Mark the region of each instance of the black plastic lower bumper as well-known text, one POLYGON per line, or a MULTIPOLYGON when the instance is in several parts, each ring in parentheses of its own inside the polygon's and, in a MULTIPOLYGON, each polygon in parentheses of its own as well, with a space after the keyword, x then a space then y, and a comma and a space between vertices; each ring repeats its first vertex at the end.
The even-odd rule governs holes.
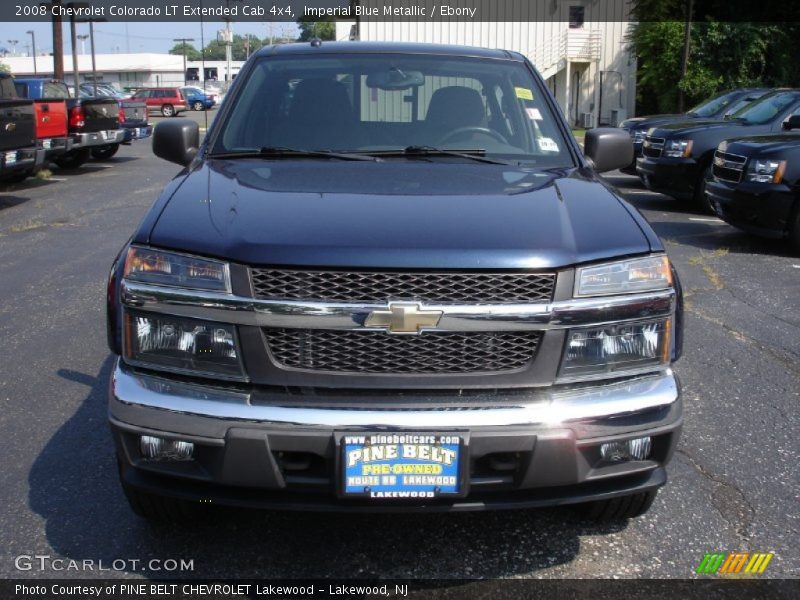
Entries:
POLYGON ((750 233, 770 238, 781 238, 786 237, 795 205, 800 201, 800 197, 787 186, 782 184, 752 183, 753 182, 731 183, 720 181, 708 181, 706 187, 706 192, 714 209, 721 218, 731 225, 750 233))
POLYGON ((662 467, 638 474, 568 486, 522 490, 474 492, 465 498, 454 500, 398 501, 372 502, 361 500, 339 500, 334 495, 305 491, 276 491, 233 487, 195 481, 184 481, 143 471, 123 462, 119 475, 127 486, 152 494, 200 502, 206 505, 279 510, 347 512, 460 512, 490 510, 504 510, 560 506, 608 499, 653 490, 663 486, 667 480, 666 470, 662 467))
POLYGON ((668 195, 678 199, 686 200, 692 198, 699 178, 702 174, 702 168, 695 160, 688 158, 653 158, 644 156, 637 159, 636 164, 636 171, 648 189, 668 195))

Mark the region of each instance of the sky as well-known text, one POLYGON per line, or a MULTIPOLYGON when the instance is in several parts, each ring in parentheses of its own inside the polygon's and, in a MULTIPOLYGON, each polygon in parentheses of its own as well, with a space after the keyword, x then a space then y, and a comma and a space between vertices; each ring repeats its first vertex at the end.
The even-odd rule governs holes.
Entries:
MULTIPOLYGON (((194 46, 200 49, 201 31, 200 23, 174 22, 95 22, 95 45, 97 53, 113 53, 166 52, 175 45, 173 38, 186 37, 195 39, 194 46)), ((17 54, 23 55, 30 51, 31 37, 26 31, 33 30, 35 35, 37 54, 50 53, 53 47, 51 24, 43 22, 17 23, 0 22, 0 51, 5 48, 10 54, 15 47, 17 54), (14 46, 8 40, 16 40, 19 42, 14 46)), ((298 34, 296 24, 285 22, 267 23, 245 22, 234 22, 231 27, 236 34, 253 34, 263 39, 270 35, 270 27, 274 36, 289 35, 294 36, 298 34)), ((207 21, 202 25, 206 44, 215 38, 218 30, 224 28, 224 22, 207 21)), ((63 35, 65 55, 71 55, 71 49, 69 25, 65 22, 63 35)), ((89 33, 89 23, 78 23, 77 28, 78 35, 89 33)), ((84 44, 86 53, 90 52, 90 42, 87 38, 84 44)), ((81 43, 79 39, 76 47, 81 51, 81 43)))

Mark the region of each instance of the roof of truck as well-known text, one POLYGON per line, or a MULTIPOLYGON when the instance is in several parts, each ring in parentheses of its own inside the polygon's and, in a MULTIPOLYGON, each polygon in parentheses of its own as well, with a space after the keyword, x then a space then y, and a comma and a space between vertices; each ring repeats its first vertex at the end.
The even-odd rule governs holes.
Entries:
POLYGON ((522 55, 504 50, 454 45, 395 42, 329 41, 315 42, 306 42, 266 46, 257 52, 257 56, 296 54, 344 54, 363 53, 378 54, 382 53, 401 54, 423 54, 447 56, 475 57, 512 60, 523 60, 522 55))

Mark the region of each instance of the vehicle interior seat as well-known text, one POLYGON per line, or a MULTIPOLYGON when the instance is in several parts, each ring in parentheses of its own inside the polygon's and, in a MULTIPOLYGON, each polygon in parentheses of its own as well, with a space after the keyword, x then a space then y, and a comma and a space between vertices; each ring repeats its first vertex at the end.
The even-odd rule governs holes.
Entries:
POLYGON ((288 111, 288 118, 281 123, 276 132, 276 145, 282 145, 309 150, 324 149, 342 150, 356 149, 360 146, 356 119, 350 98, 344 85, 332 79, 315 79, 305 79, 297 84, 288 111))
POLYGON ((480 94, 477 90, 462 86, 448 86, 436 90, 432 95, 425 119, 426 131, 431 138, 425 142, 433 146, 448 134, 461 128, 468 127, 487 127, 487 116, 483 101, 480 94))

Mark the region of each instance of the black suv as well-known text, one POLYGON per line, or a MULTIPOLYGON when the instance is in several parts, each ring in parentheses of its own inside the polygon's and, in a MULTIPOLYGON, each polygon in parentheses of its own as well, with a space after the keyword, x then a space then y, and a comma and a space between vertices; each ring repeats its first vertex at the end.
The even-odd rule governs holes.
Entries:
POLYGON ((634 162, 620 170, 626 174, 637 175, 635 158, 642 156, 642 148, 647 131, 653 127, 678 122, 685 122, 697 119, 713 119, 724 118, 737 112, 770 91, 768 88, 744 88, 721 93, 705 101, 686 112, 681 114, 662 114, 630 118, 620 123, 619 127, 627 131, 632 139, 634 146, 634 162))
POLYGON ((682 317, 680 286, 661 243, 645 220, 595 173, 629 164, 633 152, 629 136, 617 127, 588 131, 583 155, 542 79, 522 55, 505 51, 431 45, 316 42, 263 48, 246 63, 202 144, 196 122, 186 119, 161 122, 154 133, 155 154, 183 165, 114 262, 108 286, 108 342, 118 358, 110 383, 109 411, 124 490, 134 510, 149 518, 183 518, 206 504, 362 511, 411 510, 467 510, 587 503, 600 519, 634 517, 648 509, 665 476, 683 422, 679 385, 670 365, 681 355, 682 317))
POLYGON ((782 132, 783 125, 789 117, 800 112, 800 89, 782 89, 773 91, 734 114, 729 119, 707 120, 669 124, 652 128, 648 133, 643 146, 643 156, 637 160, 637 172, 648 189, 665 193, 679 199, 693 199, 698 207, 710 212, 711 208, 705 193, 705 181, 710 176, 714 152, 722 141, 729 138, 782 132))
POLYGON ((728 223, 742 230, 764 237, 788 240, 796 252, 800 254, 800 132, 800 115, 794 115, 784 124, 785 134, 737 138, 722 142, 715 153, 711 179, 706 184, 706 193, 715 212, 728 223))

